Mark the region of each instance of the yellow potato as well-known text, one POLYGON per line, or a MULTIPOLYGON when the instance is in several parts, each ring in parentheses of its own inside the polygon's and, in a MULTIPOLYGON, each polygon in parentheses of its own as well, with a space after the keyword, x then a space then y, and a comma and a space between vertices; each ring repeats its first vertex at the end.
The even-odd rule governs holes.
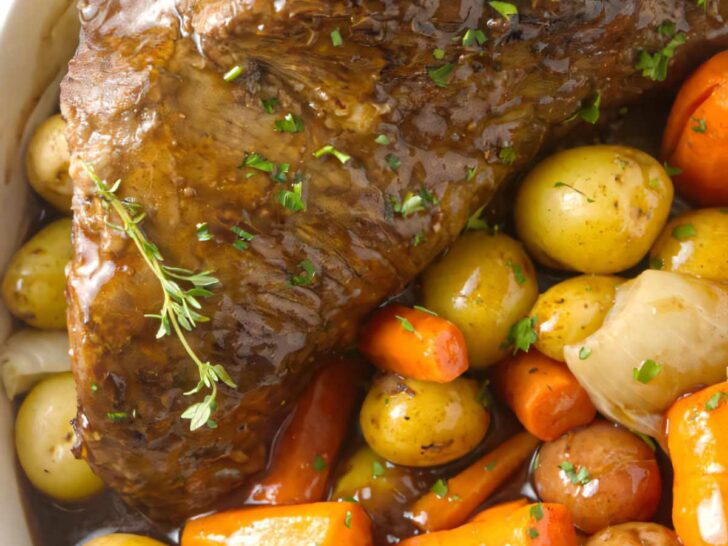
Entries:
POLYGON ((54 115, 38 127, 30 140, 26 158, 26 170, 31 185, 37 193, 61 212, 70 213, 73 187, 71 179, 68 172, 70 159, 70 155, 65 135, 65 123, 60 115, 54 115))
POLYGON ((486 434, 490 421, 490 414, 478 399, 479 388, 474 380, 460 378, 445 384, 424 382, 388 374, 377 377, 368 393, 360 412, 360 424, 364 437, 371 448, 379 455, 396 464, 419 467, 440 465, 462 457, 478 445, 486 434))
POLYGON ((728 209, 713 208, 686 212, 669 222, 652 249, 650 263, 653 268, 684 273, 718 281, 728 281, 728 209))
POLYGON ((538 296, 538 287, 532 262, 517 241, 503 234, 491 235, 483 231, 465 233, 455 243, 446 255, 427 269, 422 277, 423 305, 457 325, 463 333, 467 344, 470 368, 482 368, 495 363, 504 357, 509 352, 502 346, 512 325, 527 314, 538 296))
POLYGON ((30 239, 13 257, 5 273, 2 284, 2 295, 8 309, 17 317, 31 326, 43 329, 62 329, 66 326, 65 268, 72 257, 71 230, 71 220, 61 219, 47 226, 30 239))
POLYGON ((86 461, 76 459, 71 450, 75 440, 75 434, 70 421, 76 416, 77 401, 74 382, 71 373, 63 373, 51 377, 41 382, 33 389, 20 406, 16 419, 15 440, 17 453, 20 464, 33 485, 46 494, 56 499, 66 501, 77 501, 85 499, 100 491, 103 487, 103 483, 91 470, 86 461))
POLYGON ((402 497, 405 492, 401 491, 400 482, 406 474, 406 469, 389 463, 379 456, 370 448, 365 446, 356 451, 345 464, 345 472, 340 476, 335 485, 332 498, 337 500, 351 498, 356 498, 368 510, 381 511, 391 507, 395 497, 402 497))
POLYGON ((137 535, 116 533, 95 538, 83 544, 83 546, 166 546, 165 544, 150 538, 137 535))
POLYGON ((675 532, 655 523, 641 522, 632 522, 608 527, 600 531, 594 535, 586 542, 585 546, 682 546, 675 532))
POLYGON ((525 179, 518 193, 515 205, 515 222, 520 237, 530 254, 546 267, 590 273, 611 274, 635 266, 647 253, 667 220, 673 196, 673 185, 663 167, 653 158, 638 150, 620 146, 599 145, 575 148, 554 154, 536 166, 525 179))
POLYGON ((615 296, 615 288, 626 280, 619 277, 596 275, 582 275, 567 280, 555 285, 539 296, 531 313, 537 320, 536 330, 538 335, 538 341, 534 344, 539 351, 556 360, 565 361, 563 350, 565 345, 576 343, 584 339, 596 331, 602 324, 606 315, 613 304, 615 296))

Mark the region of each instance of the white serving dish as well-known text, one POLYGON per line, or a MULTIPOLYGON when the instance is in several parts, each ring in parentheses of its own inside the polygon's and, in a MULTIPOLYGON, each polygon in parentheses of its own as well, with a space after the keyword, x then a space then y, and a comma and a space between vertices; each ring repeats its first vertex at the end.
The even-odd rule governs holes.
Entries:
MULTIPOLYGON (((58 84, 75 49, 78 38, 78 20, 74 0, 0 0, 0 234, 0 272, 4 269, 10 257, 25 236, 33 211, 23 167, 24 148, 28 135, 35 126, 58 109, 58 84)), ((10 405, 4 395, 0 394, 0 518, 0 545, 31 546, 30 533, 26 524, 16 480, 12 417, 10 405)), ((7 337, 11 324, 8 314, 0 299, 0 343, 7 337)))

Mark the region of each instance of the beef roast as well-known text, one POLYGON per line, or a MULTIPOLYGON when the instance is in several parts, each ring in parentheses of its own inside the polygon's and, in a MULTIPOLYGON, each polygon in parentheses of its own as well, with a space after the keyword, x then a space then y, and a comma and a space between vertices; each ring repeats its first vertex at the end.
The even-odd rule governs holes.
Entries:
POLYGON ((153 516, 174 519, 199 512, 265 465, 268 442, 323 352, 352 343, 360 319, 386 298, 398 292, 459 235, 471 213, 490 199, 497 188, 531 161, 547 141, 575 124, 566 120, 599 93, 606 108, 636 100, 657 83, 634 68, 641 51, 656 53, 671 40, 657 26, 671 20, 687 38, 671 62, 668 80, 678 78, 692 62, 724 43, 728 0, 708 0, 704 9, 693 0, 517 0, 519 14, 508 19, 480 0, 81 0, 82 41, 62 87, 62 107, 73 157, 75 257, 68 282, 70 328, 79 401, 77 427, 83 455, 105 482, 153 516), (141 227, 170 265, 213 272, 219 280, 202 311, 212 319, 194 329, 189 341, 200 356, 225 366, 238 388, 220 387, 215 427, 192 431, 180 412, 204 395, 183 395, 198 382, 197 369, 174 336, 156 339, 158 321, 144 316, 158 312, 162 302, 161 288, 130 239, 117 229, 81 162, 109 181, 121 180, 118 196, 137 202, 147 213, 141 227), (301 187, 301 203, 284 206, 281 191, 293 192, 301 187), (312 155, 328 144, 351 158, 312 155), (236 245, 236 227, 255 236, 249 245, 236 245), (211 240, 198 241, 199 224, 206 224, 211 240), (240 76, 222 78, 235 65, 240 76))

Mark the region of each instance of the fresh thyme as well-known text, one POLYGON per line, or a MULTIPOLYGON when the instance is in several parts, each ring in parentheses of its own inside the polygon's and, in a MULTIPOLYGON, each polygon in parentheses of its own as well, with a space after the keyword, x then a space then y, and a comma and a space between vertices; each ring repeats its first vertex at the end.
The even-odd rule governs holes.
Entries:
POLYGON ((146 215, 138 203, 119 198, 116 193, 121 184, 121 179, 109 186, 97 176, 90 166, 83 162, 83 167, 94 183, 106 210, 112 209, 121 221, 121 225, 113 224, 107 219, 107 225, 126 234, 135 245, 149 268, 157 279, 163 292, 163 304, 159 313, 144 316, 160 320, 160 326, 157 333, 158 339, 174 333, 198 369, 199 381, 195 387, 183 394, 189 397, 209 388, 210 393, 205 395, 203 401, 192 404, 182 413, 181 418, 190 420, 190 430, 194 431, 206 425, 214 429, 217 425, 211 418, 217 407, 218 382, 222 382, 232 388, 238 387, 222 365, 202 361, 189 344, 185 332, 190 332, 199 322, 206 322, 210 319, 199 312, 201 305, 199 299, 211 296, 210 287, 220 282, 212 275, 212 271, 194 272, 188 269, 163 265, 164 259, 156 245, 149 240, 140 227, 146 215))

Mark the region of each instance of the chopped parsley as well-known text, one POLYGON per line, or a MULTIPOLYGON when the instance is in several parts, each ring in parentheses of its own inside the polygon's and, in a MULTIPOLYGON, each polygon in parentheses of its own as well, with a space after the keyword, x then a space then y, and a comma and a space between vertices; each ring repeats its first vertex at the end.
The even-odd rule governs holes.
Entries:
POLYGON ((465 33, 462 39, 462 43, 464 47, 472 47, 476 45, 483 45, 487 40, 487 36, 482 30, 478 29, 468 29, 465 33))
POLYGON ((389 154, 386 156, 386 160, 388 165, 391 170, 396 171, 398 170, 401 164, 401 160, 400 159, 397 155, 393 154, 389 154))
POLYGON ((705 133, 707 129, 707 123, 705 119, 699 118, 691 117, 691 121, 696 124, 691 126, 691 130, 697 133, 705 133))
POLYGON ((231 82, 235 80, 242 74, 243 70, 241 66, 236 65, 226 72, 223 77, 224 81, 231 82))
POLYGON ((377 478, 381 477, 385 475, 385 468, 383 464, 379 461, 375 459, 372 463, 372 476, 373 478, 377 478))
POLYGON ((211 240, 213 237, 209 230, 207 222, 204 222, 196 224, 196 234, 198 241, 202 242, 211 240))
POLYGON ((268 173, 273 173, 275 166, 273 162, 268 160, 263 156, 257 152, 247 153, 242 165, 239 167, 246 167, 268 173))
POLYGON ((663 366, 652 359, 646 359, 641 364, 639 368, 633 368, 633 378, 643 384, 647 384, 661 373, 663 366))
POLYGON ((333 46, 336 47, 341 47, 343 44, 343 39, 340 32, 340 30, 337 26, 330 34, 331 41, 333 46))
POLYGON ((540 535, 539 531, 536 529, 532 527, 529 527, 528 530, 528 534, 531 539, 535 539, 539 537, 540 535))
POLYGON ((375 138, 375 142, 378 144, 383 145, 385 146, 390 144, 390 140, 388 136, 384 134, 380 134, 375 138))
POLYGON ((390 198, 392 208, 394 212, 400 214, 405 218, 412 214, 423 211, 434 205, 436 205, 440 202, 424 188, 422 188, 416 193, 412 192, 408 192, 403 200, 400 200, 398 196, 394 196, 390 198))
POLYGON ((115 423, 120 422, 127 418, 129 413, 122 411, 118 412, 108 412, 106 415, 109 420, 115 423))
POLYGON ((243 251, 249 247, 248 243, 254 239, 254 235, 248 232, 237 226, 233 226, 231 230, 237 237, 233 244, 236 249, 243 251))
POLYGON ((565 461, 557 466, 562 470, 573 485, 587 485, 591 480, 588 470, 583 466, 578 469, 569 461, 565 461))
POLYGON ((674 167, 665 162, 664 164, 664 168, 669 177, 676 176, 682 174, 683 170, 678 167, 674 167))
POLYGON ((503 163, 507 165, 511 165, 515 162, 517 158, 517 154, 515 150, 512 146, 504 146, 499 150, 498 157, 503 163))
POLYGON ((517 263, 510 259, 506 260, 506 266, 511 269, 518 285, 522 285, 526 283, 526 279, 523 273, 522 267, 517 263))
POLYGON ((588 203, 594 203, 595 201, 594 199, 590 198, 582 191, 569 184, 565 183, 561 181, 559 181, 554 184, 554 188, 559 188, 564 187, 568 188, 577 193, 585 197, 588 203))
POLYGON ((592 99, 565 121, 568 123, 580 118, 585 121, 593 125, 597 123, 600 118, 601 93, 598 92, 592 99))
POLYGON ((585 360, 589 358, 591 356, 592 352, 591 348, 584 346, 582 346, 579 351, 578 355, 580 360, 585 360))
POLYGON ((353 515, 351 511, 347 511, 345 517, 344 523, 346 527, 350 529, 352 524, 353 515))
POLYGON ((91 391, 92 393, 96 393, 98 390, 99 389, 98 384, 94 382, 94 383, 91 384, 91 391))
MULTIPOLYGON (((654 54, 651 54, 644 50, 641 51, 635 68, 641 71, 642 75, 655 81, 664 81, 667 76, 669 61, 674 55, 676 48, 686 42, 686 36, 681 33, 674 35, 666 46, 654 54)), ((659 29, 662 35, 669 31, 674 32, 675 28, 665 27, 663 23, 659 29)))
POLYGON ((471 167, 467 168, 467 170, 466 181, 470 182, 470 181, 474 180, 477 174, 477 166, 475 167, 471 167))
POLYGON ((448 87, 449 79, 455 67, 452 63, 448 63, 436 68, 428 68, 427 72, 432 81, 439 87, 443 88, 448 87))
POLYGON ((440 48, 436 48, 435 50, 434 48, 432 55, 434 59, 438 60, 442 60, 445 56, 445 52, 444 50, 440 48))
POLYGON ((482 206, 473 213, 469 218, 467 222, 465 227, 466 231, 475 230, 488 230, 489 227, 486 221, 481 218, 485 206, 482 206))
POLYGON ((261 99, 262 105, 265 112, 271 115, 275 113, 275 108, 279 105, 279 101, 276 97, 272 97, 268 99, 261 99))
POLYGON ((302 190, 303 182, 293 183, 291 190, 282 190, 277 193, 276 200, 284 207, 294 212, 306 211, 306 205, 302 196, 302 190))
POLYGON ((541 521, 544 517, 544 512, 543 507, 541 503, 536 503, 531 507, 529 512, 531 517, 537 522, 541 521))
POLYGON ((508 2, 496 1, 490 1, 487 3, 503 17, 509 21, 513 16, 518 15, 518 8, 513 4, 508 2))
POLYGON ((679 241, 684 241, 688 239, 697 235, 697 231, 693 225, 689 223, 685 224, 680 224, 674 227, 671 234, 673 238, 679 241))
POLYGON ((435 312, 425 307, 417 305, 416 305, 412 307, 414 308, 414 309, 419 311, 424 312, 433 316, 440 316, 435 312))
POLYGON ((275 120, 275 132, 299 133, 304 131, 304 123, 301 117, 291 113, 289 113, 281 120, 275 120))
POLYGON ((439 498, 443 498, 447 496, 448 492, 448 486, 447 481, 442 479, 438 479, 432 486, 431 491, 439 498))
POLYGON ((728 399, 728 394, 724 391, 718 391, 713 394, 708 400, 705 405, 706 410, 711 411, 715 410, 728 399))
POLYGON ((422 336, 419 333, 408 319, 404 317, 398 315, 394 317, 400 322, 400 323, 405 331, 413 334, 419 338, 422 336))
POLYGON ((664 267, 664 259, 660 257, 652 257, 649 261, 650 268, 653 269, 658 270, 662 270, 664 267))
POLYGON ((496 467, 497 463, 496 461, 491 461, 484 467, 486 471, 491 472, 496 467))
POLYGON ((314 470, 317 472, 321 472, 325 470, 328 466, 328 464, 323 456, 322 456, 318 454, 314 457, 313 466, 314 470))
POLYGON ((538 335, 535 328, 537 317, 525 317, 512 325, 506 339, 501 345, 501 349, 508 349, 513 346, 513 354, 515 354, 520 350, 524 352, 528 352, 531 345, 538 341, 538 335))
POLYGON ((302 271, 297 275, 292 276, 290 282, 291 286, 308 286, 312 284, 316 275, 316 271, 311 261, 307 259, 305 259, 299 263, 298 266, 302 271))
POLYGON ((271 173, 271 176, 274 181, 280 183, 286 183, 287 179, 287 175, 290 169, 290 164, 286 163, 283 163, 276 166, 273 173, 271 173))
POLYGON ((346 164, 347 162, 351 160, 351 156, 345 153, 338 150, 332 145, 326 145, 317 151, 313 154, 316 159, 320 158, 326 155, 332 155, 338 159, 342 164, 346 164))

